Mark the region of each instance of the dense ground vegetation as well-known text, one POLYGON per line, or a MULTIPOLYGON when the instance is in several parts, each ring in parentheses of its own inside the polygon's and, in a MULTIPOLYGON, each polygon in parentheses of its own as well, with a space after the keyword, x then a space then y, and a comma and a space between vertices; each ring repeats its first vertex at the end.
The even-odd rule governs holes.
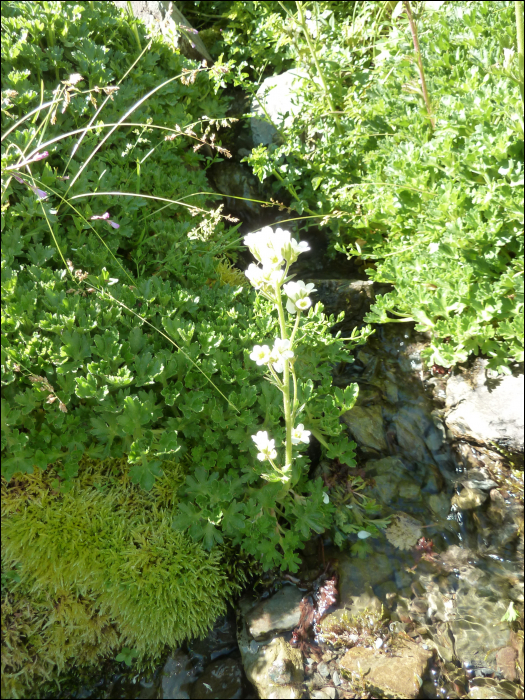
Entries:
MULTIPOLYGON (((393 284, 393 291, 376 302, 368 322, 413 321, 432 334, 426 361, 449 367, 481 351, 502 372, 523 359, 522 154, 523 125, 513 7, 509 2, 413 3, 428 99, 424 97, 405 3, 180 2, 217 60, 212 68, 185 59, 159 37, 150 40, 141 24, 107 3, 4 2, 2 22, 2 475, 4 537, 2 544, 2 667, 5 692, 23 698, 35 680, 50 678, 72 660, 83 664, 123 649, 140 659, 205 630, 256 567, 297 570, 300 549, 309 536, 330 529, 338 545, 357 532, 378 532, 374 504, 360 494, 353 510, 342 509, 310 471, 311 453, 295 459, 292 490, 265 480, 251 435, 270 428, 279 445, 284 437, 281 396, 249 358, 254 345, 275 337, 278 324, 269 302, 257 296, 233 265, 241 243, 237 223, 224 216, 207 181, 206 169, 230 155, 220 142, 229 125, 227 87, 231 82, 253 94, 263 78, 298 66, 313 78, 302 94, 302 111, 278 144, 254 149, 246 161, 295 212, 327 227, 335 251, 364 258, 371 278, 393 284)), ((356 391, 332 388, 331 371, 367 333, 346 342, 329 331, 337 319, 326 319, 319 304, 305 313, 296 348, 299 398, 307 408, 301 419, 321 443, 321 455, 353 468, 355 446, 342 431, 339 416, 353 405, 356 391)), ((368 546, 364 537, 351 546, 362 557, 368 546)))
MULTIPOLYGON (((409 19, 403 3, 353 3, 233 2, 207 4, 207 27, 215 10, 220 39, 213 49, 234 60, 232 78, 253 92, 263 77, 294 67, 306 70, 310 79, 301 86, 300 113, 289 127, 280 126, 282 143, 255 148, 248 160, 261 179, 276 178, 274 186, 279 197, 291 195, 290 206, 299 213, 327 215, 334 249, 367 260, 371 279, 393 284, 393 291, 379 299, 366 321, 373 323, 416 322, 418 330, 430 332, 432 340, 424 355, 429 365, 451 367, 480 352, 490 359, 490 367, 505 373, 513 362, 523 362, 523 124, 514 2, 415 2, 409 19), (414 47, 414 31, 421 51, 421 73, 414 47), (237 41, 241 26, 248 41, 237 41)), ((181 3, 191 18, 199 19, 199 3, 181 3)))

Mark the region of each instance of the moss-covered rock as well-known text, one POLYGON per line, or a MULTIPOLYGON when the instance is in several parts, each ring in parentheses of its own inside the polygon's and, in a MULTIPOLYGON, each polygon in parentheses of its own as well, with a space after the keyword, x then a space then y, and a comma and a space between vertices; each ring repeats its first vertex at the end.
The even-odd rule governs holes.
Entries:
POLYGON ((184 471, 179 464, 165 465, 165 474, 149 493, 130 483, 125 460, 92 461, 83 459, 79 478, 70 491, 62 492, 54 470, 41 471, 2 483, 2 697, 24 697, 24 689, 61 671, 70 663, 85 665, 118 651, 124 646, 136 649, 139 660, 161 654, 165 645, 178 646, 184 639, 204 635, 226 607, 226 602, 239 587, 244 574, 232 572, 224 552, 218 548, 208 552, 171 526, 172 509, 176 502, 177 489, 184 477, 184 471))

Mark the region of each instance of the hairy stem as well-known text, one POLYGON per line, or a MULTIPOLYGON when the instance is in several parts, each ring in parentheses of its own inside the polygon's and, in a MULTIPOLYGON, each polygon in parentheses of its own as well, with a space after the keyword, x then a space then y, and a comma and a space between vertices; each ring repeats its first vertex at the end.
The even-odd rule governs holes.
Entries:
POLYGON ((427 111, 432 129, 435 130, 435 121, 432 115, 431 106, 426 83, 424 71, 419 44, 416 25, 413 18, 409 0, 404 0, 403 2, 408 18, 413 40, 415 52, 417 59, 420 77, 422 89, 427 111))
POLYGON ((517 35, 517 44, 520 88, 522 100, 522 104, 524 101, 524 28, 524 13, 522 0, 515 0, 515 11, 517 35))
MULTIPOLYGON (((290 396, 290 364, 288 359, 284 360, 283 379, 283 389, 282 387, 284 409, 286 434, 285 451, 285 469, 291 469, 292 463, 292 418, 290 396)), ((281 334, 283 340, 287 339, 286 323, 282 301, 280 285, 276 285, 275 289, 281 334)))

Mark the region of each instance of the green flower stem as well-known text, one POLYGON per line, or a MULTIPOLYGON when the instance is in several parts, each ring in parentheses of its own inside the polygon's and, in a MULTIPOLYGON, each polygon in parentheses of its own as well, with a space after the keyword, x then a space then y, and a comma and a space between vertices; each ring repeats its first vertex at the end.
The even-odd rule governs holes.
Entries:
POLYGON ((309 423, 309 427, 310 431, 323 446, 328 449, 329 445, 324 438, 321 432, 316 429, 310 424, 309 423))
POLYGON ((296 318, 294 326, 290 340, 292 346, 294 341, 296 333, 298 329, 299 325, 301 311, 297 310, 296 318))
MULTIPOLYGON (((283 375, 283 388, 282 388, 284 408, 286 433, 285 452, 285 469, 291 469, 292 463, 292 417, 290 399, 290 388, 289 384, 290 374, 290 369, 289 360, 284 360, 283 375)), ((287 338, 286 323, 282 300, 280 285, 276 285, 276 302, 279 318, 281 334, 281 339, 286 340, 287 338)))
POLYGON ((294 396, 292 414, 292 423, 295 424, 296 414, 299 404, 298 399, 297 384, 297 380, 293 364, 291 364, 291 371, 293 383, 294 396))
MULTIPOLYGON (((286 188, 291 195, 296 201, 301 201, 295 190, 291 184, 285 184, 286 188)), ((272 173, 280 182, 284 183, 284 178, 279 174, 275 168, 272 169, 272 173)), ((304 206, 304 211, 314 216, 316 216, 315 212, 308 208, 304 206)))
POLYGON ((426 82, 418 38, 417 29, 416 25, 414 21, 409 0, 404 0, 403 2, 408 18, 413 40, 414 47, 417 59, 423 95, 432 130, 435 130, 435 121, 432 115, 432 111, 426 83, 426 82))

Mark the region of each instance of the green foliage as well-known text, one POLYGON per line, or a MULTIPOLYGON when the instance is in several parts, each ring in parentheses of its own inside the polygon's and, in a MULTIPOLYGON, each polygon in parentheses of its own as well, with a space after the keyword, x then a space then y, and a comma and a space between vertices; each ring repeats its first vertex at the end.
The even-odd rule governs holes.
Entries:
MULTIPOLYGON (((523 119, 516 57, 512 53, 516 41, 513 3, 444 3, 435 11, 426 3, 414 5, 424 68, 436 129, 432 129, 421 90, 407 16, 394 11, 394 3, 361 3, 355 12, 339 13, 327 3, 301 3, 311 14, 308 39, 292 9, 288 18, 293 40, 285 28, 274 27, 273 43, 286 43, 296 66, 309 73, 297 96, 302 108, 278 145, 256 147, 248 160, 261 180, 273 177, 277 197, 291 197, 290 208, 318 216, 330 228, 334 249, 374 262, 366 268, 372 279, 394 285, 393 292, 378 298, 366 322, 374 323, 415 321, 419 330, 431 332, 432 342, 425 352, 426 363, 450 367, 480 352, 489 358, 491 367, 505 373, 512 361, 523 361, 523 119)), ((254 91, 248 75, 236 68, 232 75, 254 91)))
MULTIPOLYGON (((309 480, 307 456, 301 457, 293 474, 293 493, 283 493, 278 484, 264 482, 251 435, 271 423, 278 441, 284 438, 278 389, 266 385, 248 354, 256 342, 274 334, 276 324, 267 305, 246 291, 223 254, 236 250, 236 227, 226 230, 219 210, 208 215, 202 208, 207 187, 200 148, 208 127, 225 125, 225 103, 214 97, 213 81, 191 63, 156 40, 129 72, 137 56, 136 37, 110 3, 29 5, 12 1, 6 7, 6 38, 4 42, 5 126, 17 128, 5 137, 2 273, 3 306, 2 371, 2 474, 8 479, 56 464, 59 492, 66 498, 81 472, 81 457, 128 459, 130 480, 148 493, 165 475, 165 466, 175 457, 188 465, 186 483, 173 507, 173 525, 210 550, 218 545, 240 547, 267 567, 298 568, 297 551, 308 537, 329 525, 333 508, 322 499, 322 483, 309 480), (42 100, 53 103, 31 118, 23 118, 39 101, 39 86, 26 69, 28 45, 49 45, 63 46, 64 61, 53 70, 41 59, 42 100), (21 167, 18 162, 47 148, 50 156, 21 167), (178 208, 155 216, 154 204, 158 199, 178 208), (75 136, 72 159, 70 132, 92 123, 97 127, 75 136), (204 110, 220 121, 195 124, 204 110), (81 93, 82 81, 69 72, 78 69, 90 89, 81 93), (107 128, 124 120, 125 113, 136 125, 107 128), (164 141, 163 125, 175 140, 164 141), (98 104, 100 90, 107 93, 104 103, 98 104), (40 23, 49 28, 45 37, 40 33, 40 23), (106 84, 118 80, 118 92, 106 84), (191 197, 189 210, 180 204, 191 197), (83 47, 70 51, 69 42, 83 47), (156 89, 154 98, 142 100, 156 89)), ((336 319, 323 317, 321 305, 309 311, 299 344, 300 374, 310 379, 299 387, 303 403, 321 417, 315 429, 326 448, 352 466, 354 458, 339 420, 342 404, 352 397, 332 399, 330 367, 349 359, 348 350, 368 336, 366 330, 347 345, 329 332, 336 319)), ((64 500, 56 517, 60 519, 68 501, 64 500)))
POLYGON ((364 181, 384 182, 388 186, 353 190, 359 217, 353 216, 354 234, 366 240, 362 247, 366 258, 376 260, 376 268, 368 272, 374 280, 392 283, 395 290, 379 299, 367 319, 370 323, 415 320, 417 329, 431 332, 433 342, 425 352, 426 362, 447 367, 466 361, 471 353, 487 355, 493 368, 505 373, 510 361, 523 361, 523 133, 520 92, 508 73, 503 70, 504 50, 513 47, 512 3, 445 4, 437 14, 423 16, 420 31, 428 34, 422 41, 423 60, 437 125, 431 135, 413 81, 413 69, 399 57, 409 50, 407 32, 385 38, 375 74, 368 84, 366 107, 361 110, 362 132, 381 120, 389 133, 362 150, 364 181))
POLYGON ((15 567, 20 581, 11 577, 3 594, 7 607, 3 621, 3 671, 8 677, 20 671, 27 683, 32 677, 30 657, 37 653, 41 665, 61 671, 71 659, 80 665, 128 646, 139 659, 159 655, 166 644, 175 647, 188 637, 203 636, 226 607, 226 602, 245 580, 245 573, 239 568, 232 574, 223 568, 224 553, 219 547, 208 553, 190 538, 171 528, 171 516, 178 488, 184 480, 184 469, 178 463, 164 464, 164 475, 147 495, 129 480, 125 460, 83 461, 80 476, 66 493, 53 487, 56 470, 40 471, 3 483, 2 503, 3 507, 2 532, 3 568, 7 573, 15 567), (17 622, 17 612, 30 592, 30 612, 17 622), (47 623, 43 630, 39 625, 47 616, 47 623))

